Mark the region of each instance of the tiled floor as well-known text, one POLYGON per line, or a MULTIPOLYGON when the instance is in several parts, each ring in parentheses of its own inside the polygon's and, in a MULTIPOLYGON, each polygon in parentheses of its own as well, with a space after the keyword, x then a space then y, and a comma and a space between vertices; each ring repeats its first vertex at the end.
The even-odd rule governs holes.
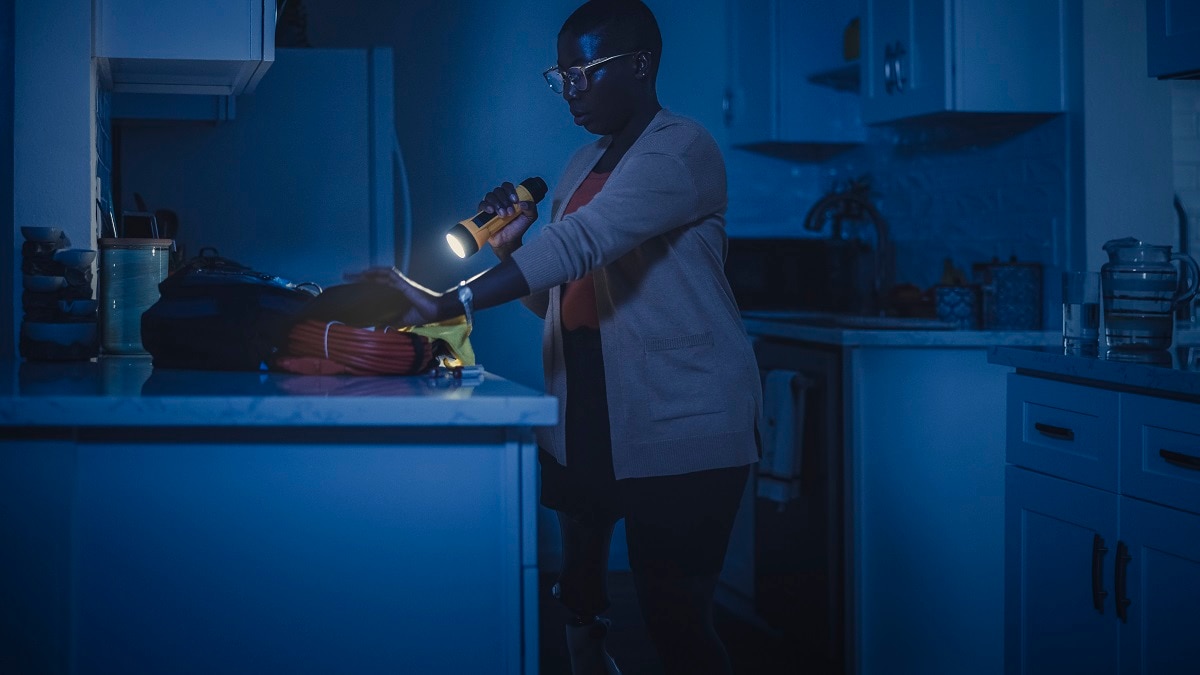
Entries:
MULTIPOLYGON (((609 592, 613 608, 605 615, 614 622, 607 642, 608 648, 624 675, 662 675, 653 646, 646 636, 637 603, 632 577, 626 572, 612 572, 609 578, 609 592)), ((795 658, 789 658, 786 640, 740 621, 718 606, 716 627, 730 653, 736 675, 794 675, 803 671, 795 658)), ((540 587, 540 675, 571 675, 564 640, 560 609, 549 590, 555 579, 554 574, 542 574, 540 587)))

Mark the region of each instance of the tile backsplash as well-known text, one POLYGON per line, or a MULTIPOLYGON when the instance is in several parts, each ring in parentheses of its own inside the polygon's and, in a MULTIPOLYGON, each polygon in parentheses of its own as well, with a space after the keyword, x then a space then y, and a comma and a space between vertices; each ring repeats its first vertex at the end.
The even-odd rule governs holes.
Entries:
POLYGON ((978 118, 953 120, 953 124, 869 129, 868 142, 818 165, 764 157, 737 149, 725 154, 729 171, 729 232, 732 237, 813 237, 801 227, 809 207, 830 189, 862 176, 870 177, 872 201, 887 221, 895 254, 896 282, 910 282, 925 288, 938 282, 946 257, 969 274, 971 264, 1015 255, 1019 260, 1058 264, 1066 211, 1066 155, 1067 121, 1063 115, 1046 118, 978 118))

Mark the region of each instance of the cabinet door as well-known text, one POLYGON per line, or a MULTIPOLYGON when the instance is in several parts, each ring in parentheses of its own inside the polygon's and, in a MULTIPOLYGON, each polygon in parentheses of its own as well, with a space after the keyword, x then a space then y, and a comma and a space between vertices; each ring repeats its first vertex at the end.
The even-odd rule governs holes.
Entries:
POLYGON ((262 0, 206 0, 202 2, 185 2, 177 0, 95 0, 97 35, 96 56, 118 58, 213 60, 241 60, 261 57, 263 46, 263 11, 274 11, 273 4, 268 10, 262 0))
POLYGON ((985 113, 1004 112, 1027 113, 1052 113, 1064 110, 1062 75, 1065 69, 1065 55, 1063 49, 1066 11, 1062 0, 954 0, 950 33, 950 71, 948 91, 950 110, 985 113))
POLYGON ((1037 674, 1086 673, 1097 675, 1117 672, 1118 622, 1114 620, 1114 596, 1112 583, 1117 536, 1118 497, 1114 494, 1011 466, 1006 469, 1006 636, 1005 660, 1007 673, 1037 674))
POLYGON ((1126 616, 1121 623, 1121 672, 1149 675, 1170 675, 1197 670, 1197 652, 1193 641, 1200 632, 1200 516, 1122 496, 1120 505, 1121 539, 1128 551, 1128 562, 1119 561, 1125 588, 1117 583, 1116 603, 1127 597, 1126 616))
POLYGON ((94 0, 94 56, 98 58, 100 80, 104 87, 120 92, 156 94, 234 95, 252 91, 274 59, 275 7, 273 0, 208 0, 202 3, 179 0, 94 0))
POLYGON ((865 130, 860 121, 860 108, 857 91, 842 91, 809 82, 810 75, 846 65, 842 53, 842 35, 849 21, 856 15, 857 7, 854 2, 825 2, 817 0, 736 0, 729 3, 730 84, 726 102, 730 142, 735 146, 752 148, 769 144, 850 144, 865 141, 865 130))
POLYGON ((950 67, 948 48, 948 0, 865 0, 863 6, 863 57, 862 116, 865 123, 885 122, 945 110, 948 106, 948 82, 946 76, 950 67))
POLYGON ((1200 71, 1200 4, 1193 0, 1147 0, 1147 26, 1148 72, 1151 77, 1172 76, 1200 71))
POLYGON ((866 34, 864 57, 863 120, 871 124, 946 112, 977 113, 1050 113, 1063 111, 1063 0, 864 0, 864 27, 866 34))
POLYGON ((352 432, 306 428, 292 432, 270 431, 229 437, 220 432, 188 430, 192 442, 171 442, 155 431, 129 441, 119 432, 96 431, 94 440, 79 445, 72 518, 73 673, 491 673, 513 675, 521 671, 521 616, 537 607, 522 607, 521 480, 515 445, 488 434, 441 430, 352 432), (462 649, 461 635, 470 634, 471 649, 462 649))
POLYGON ((847 465, 856 553, 849 557, 855 578, 858 672, 862 675, 890 675, 894 673, 963 673, 995 675, 1001 672, 1004 652, 1004 426, 999 414, 1004 398, 1005 370, 988 363, 984 349, 917 349, 900 346, 847 348, 846 369, 852 379, 847 392, 848 430, 847 465))

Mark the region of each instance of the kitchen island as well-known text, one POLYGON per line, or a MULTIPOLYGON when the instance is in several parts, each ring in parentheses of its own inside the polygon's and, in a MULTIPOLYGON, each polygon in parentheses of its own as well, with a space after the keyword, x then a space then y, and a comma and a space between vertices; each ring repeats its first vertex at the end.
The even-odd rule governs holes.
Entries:
MULTIPOLYGON (((988 362, 989 347, 1047 347, 1062 343, 1059 331, 990 331, 948 330, 929 320, 749 312, 743 316, 765 377, 773 370, 796 370, 807 384, 798 498, 782 507, 761 498, 750 504, 732 545, 742 547, 729 558, 752 559, 785 544, 754 540, 745 528, 787 525, 792 537, 805 540, 802 548, 823 551, 823 560, 798 549, 793 559, 806 568, 797 581, 806 585, 804 602, 790 607, 823 608, 822 616, 800 619, 799 640, 819 625, 822 637, 809 646, 811 651, 832 644, 838 653, 814 654, 830 671, 866 674, 904 672, 1001 674, 1003 670, 1004 550, 1005 377, 1012 369, 988 362)), ((766 602, 761 573, 756 588, 746 567, 769 571, 781 561, 760 559, 749 564, 727 565, 726 584, 761 608, 766 602)))
POLYGON ((0 671, 63 673, 128 672, 221 673, 537 673, 536 453, 531 429, 557 422, 556 399, 487 374, 479 381, 410 377, 354 377, 155 370, 143 359, 105 357, 88 363, 0 363, 0 535, 5 543, 0 588, 0 671))

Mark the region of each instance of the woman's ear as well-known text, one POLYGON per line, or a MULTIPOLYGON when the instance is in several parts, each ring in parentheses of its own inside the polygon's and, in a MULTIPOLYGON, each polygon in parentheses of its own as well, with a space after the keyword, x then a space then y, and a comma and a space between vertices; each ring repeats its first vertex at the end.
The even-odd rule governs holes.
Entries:
POLYGON ((640 79, 645 77, 648 75, 650 68, 652 55, 646 51, 641 51, 636 56, 636 66, 635 77, 640 79))

